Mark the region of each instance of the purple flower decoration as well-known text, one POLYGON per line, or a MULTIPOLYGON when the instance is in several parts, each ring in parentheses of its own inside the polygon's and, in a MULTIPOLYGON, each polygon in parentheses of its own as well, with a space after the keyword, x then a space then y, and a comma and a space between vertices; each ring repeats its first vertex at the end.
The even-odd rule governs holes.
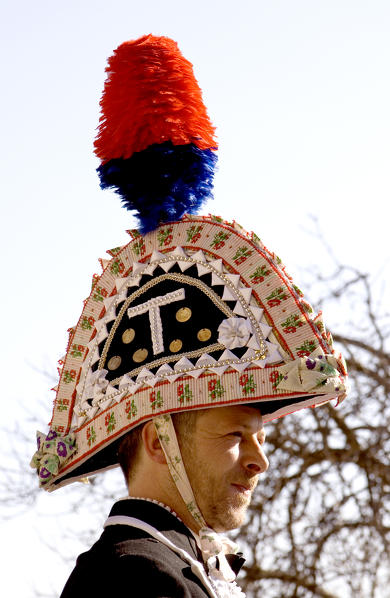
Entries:
POLYGON ((74 433, 63 437, 51 429, 46 437, 42 432, 37 432, 37 443, 38 449, 32 458, 30 465, 38 471, 41 486, 46 485, 58 472, 64 464, 68 461, 70 456, 76 451, 76 442, 74 433))
POLYGON ((312 370, 314 369, 316 364, 315 360, 309 359, 306 360, 306 365, 307 369, 312 370))
POLYGON ((61 457, 66 457, 67 455, 67 448, 64 442, 59 441, 57 445, 57 454, 61 457))

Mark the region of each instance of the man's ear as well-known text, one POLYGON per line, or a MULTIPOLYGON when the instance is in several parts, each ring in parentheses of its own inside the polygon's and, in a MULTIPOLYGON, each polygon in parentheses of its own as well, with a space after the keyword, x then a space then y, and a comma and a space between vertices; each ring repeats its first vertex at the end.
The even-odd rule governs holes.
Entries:
POLYGON ((147 454, 151 460, 161 464, 166 464, 166 460, 165 455, 161 446, 154 423, 150 420, 143 426, 142 433, 142 438, 145 450, 147 454))

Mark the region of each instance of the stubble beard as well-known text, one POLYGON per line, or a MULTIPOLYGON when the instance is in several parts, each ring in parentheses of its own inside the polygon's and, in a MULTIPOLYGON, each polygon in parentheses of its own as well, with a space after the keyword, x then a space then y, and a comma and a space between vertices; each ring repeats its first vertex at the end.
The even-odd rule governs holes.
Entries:
POLYGON ((251 489, 250 497, 242 493, 231 491, 231 485, 228 481, 222 489, 220 482, 218 483, 208 471, 202 477, 197 473, 191 482, 197 504, 208 526, 218 532, 228 531, 238 528, 244 523, 247 510, 250 504, 253 490, 257 484, 257 478, 250 481, 246 481, 244 485, 249 485, 251 489))
POLYGON ((212 527, 218 532, 229 531, 238 528, 244 523, 248 507, 249 507, 251 498, 247 498, 239 495, 235 497, 229 497, 225 500, 222 499, 219 504, 214 507, 212 515, 213 521, 212 527))
POLYGON ((243 480, 242 472, 228 475, 233 481, 217 479, 205 461, 194 458, 194 450, 188 450, 190 442, 181 444, 181 452, 185 467, 195 499, 196 503, 208 526, 218 532, 228 531, 238 528, 244 523, 247 510, 250 504, 253 492, 258 482, 258 475, 251 478, 243 480), (237 492, 232 492, 231 484, 241 484, 251 489, 250 496, 237 492))

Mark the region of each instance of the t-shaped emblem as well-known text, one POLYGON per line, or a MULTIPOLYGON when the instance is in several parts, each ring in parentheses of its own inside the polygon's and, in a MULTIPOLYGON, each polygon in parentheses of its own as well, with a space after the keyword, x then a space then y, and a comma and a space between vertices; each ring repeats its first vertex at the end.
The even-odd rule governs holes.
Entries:
POLYGON ((185 299, 185 288, 181 288, 175 291, 151 299, 142 304, 132 307, 127 310, 127 314, 129 318, 148 312, 149 314, 149 318, 154 355, 164 352, 163 334, 162 323, 160 313, 160 307, 178 301, 185 299))

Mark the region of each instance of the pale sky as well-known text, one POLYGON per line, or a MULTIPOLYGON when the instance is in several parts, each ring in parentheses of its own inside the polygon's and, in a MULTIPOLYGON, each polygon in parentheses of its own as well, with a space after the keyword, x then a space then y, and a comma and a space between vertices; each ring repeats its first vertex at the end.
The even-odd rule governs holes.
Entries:
MULTIPOLYGON (((65 349, 67 328, 76 323, 90 287, 90 280, 106 250, 129 241, 124 229, 134 227, 134 222, 113 193, 101 191, 95 170, 98 165, 92 151, 107 58, 121 42, 149 33, 171 36, 192 63, 217 132, 220 148, 214 200, 205 210, 236 221, 256 232, 268 247, 280 255, 299 285, 299 268, 327 262, 323 248, 307 231, 311 226, 310 214, 316 216, 326 239, 339 260, 386 280, 389 272, 390 120, 390 3, 386 0, 200 0, 192 3, 176 0, 134 2, 130 0, 69 0, 62 2, 51 0, 2 0, 0 22, 2 91, 0 95, 1 141, 2 250, 3 262, 2 289, 3 341, 1 346, 3 381, 3 426, 19 421, 22 426, 27 411, 34 412, 41 397, 48 403, 46 417, 40 427, 45 431, 52 399, 46 381, 34 367, 52 370, 65 349)), ((38 531, 29 531, 22 546, 15 536, 39 525, 35 510, 19 519, 5 523, 1 532, 6 569, 0 583, 10 596, 30 598, 33 584, 38 588, 42 569, 55 571, 53 583, 59 593, 68 574, 39 543, 38 531), (24 581, 20 574, 20 568, 27 570, 24 581)), ((54 536, 58 545, 62 539, 53 518, 39 521, 42 535, 54 536)), ((63 507, 60 490, 42 500, 41 506, 55 512, 63 507)), ((32 429, 31 454, 34 450, 34 433, 32 429)))

